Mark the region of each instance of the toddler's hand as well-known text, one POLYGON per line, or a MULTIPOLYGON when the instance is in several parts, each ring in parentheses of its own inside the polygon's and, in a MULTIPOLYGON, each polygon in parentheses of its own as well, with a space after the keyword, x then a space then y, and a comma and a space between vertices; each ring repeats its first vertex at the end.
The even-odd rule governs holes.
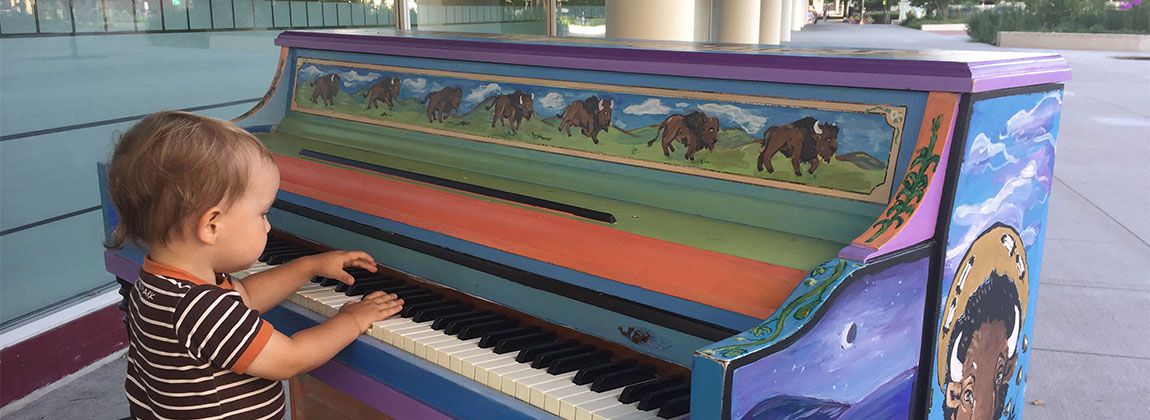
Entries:
POLYGON ((361 301, 355 302, 348 302, 341 307, 339 312, 350 315, 355 318, 361 331, 366 331, 370 328, 372 323, 388 318, 400 312, 402 309, 403 299, 398 299, 396 295, 377 291, 367 295, 361 301))
POLYGON ((374 273, 378 270, 372 257, 363 251, 330 251, 321 254, 300 258, 312 265, 312 275, 335 279, 347 284, 354 284, 354 277, 347 273, 343 268, 357 267, 362 268, 374 273))

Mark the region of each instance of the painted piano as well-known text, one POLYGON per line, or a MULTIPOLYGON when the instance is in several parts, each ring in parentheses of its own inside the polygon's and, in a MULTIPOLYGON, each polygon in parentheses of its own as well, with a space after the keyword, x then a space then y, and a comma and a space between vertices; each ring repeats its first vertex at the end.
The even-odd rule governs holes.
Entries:
MULTIPOLYGON (((384 266, 382 276, 359 276, 359 288, 312 283, 265 317, 287 334, 313 325, 365 290, 391 290, 408 298, 405 313, 378 325, 310 377, 346 397, 395 418, 863 418, 1016 418, 1021 415, 1062 94, 1070 69, 1057 54, 776 48, 758 46, 363 31, 289 32, 279 35, 280 64, 269 91, 253 110, 236 119, 275 152, 283 181, 272 215, 273 239, 255 271, 327 247, 368 250, 384 266)), ((136 278, 139 251, 114 249, 107 254, 108 269, 126 282, 136 278)), ((106 205, 109 230, 116 216, 106 205)))

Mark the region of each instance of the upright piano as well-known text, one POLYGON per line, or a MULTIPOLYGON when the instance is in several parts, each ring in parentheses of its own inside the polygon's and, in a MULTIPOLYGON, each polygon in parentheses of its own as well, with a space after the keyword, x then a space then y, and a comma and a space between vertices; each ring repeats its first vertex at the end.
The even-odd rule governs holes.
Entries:
MULTIPOLYGON (((262 260, 239 277, 327 248, 367 250, 381 265, 380 273, 357 272, 354 287, 319 278, 264 316, 285 334, 309 327, 334 314, 341 304, 376 289, 397 293, 407 301, 403 314, 379 323, 329 363, 292 384, 293 403, 312 387, 325 389, 332 411, 351 403, 369 408, 359 415, 404 418, 728 419, 819 418, 1018 418, 1022 411, 1062 92, 1070 71, 1061 56, 1043 53, 778 48, 765 46, 357 30, 282 33, 279 67, 263 100, 234 121, 258 136, 276 156, 283 182, 270 216, 273 232, 262 260)), ((141 250, 108 250, 106 265, 127 286, 137 277, 141 250)), ((116 224, 114 209, 104 205, 108 230, 116 224)))

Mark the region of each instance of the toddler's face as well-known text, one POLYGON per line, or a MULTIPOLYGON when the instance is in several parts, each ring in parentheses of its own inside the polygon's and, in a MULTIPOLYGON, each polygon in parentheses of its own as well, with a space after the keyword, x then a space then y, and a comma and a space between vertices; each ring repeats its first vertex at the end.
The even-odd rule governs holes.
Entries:
POLYGON ((244 195, 224 212, 220 220, 220 230, 219 234, 216 272, 233 272, 245 269, 255 262, 264 249, 270 225, 267 219, 267 212, 274 201, 279 185, 279 170, 274 164, 253 156, 255 170, 244 195))

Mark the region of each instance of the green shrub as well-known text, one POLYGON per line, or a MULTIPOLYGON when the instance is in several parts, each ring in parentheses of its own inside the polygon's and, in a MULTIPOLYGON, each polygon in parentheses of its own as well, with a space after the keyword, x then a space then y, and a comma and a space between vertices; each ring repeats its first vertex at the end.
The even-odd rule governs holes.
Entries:
POLYGON ((1138 4, 1126 10, 1116 10, 1104 2, 1093 0, 1031 0, 1025 8, 1002 6, 973 14, 968 21, 968 35, 976 41, 995 45, 999 31, 1060 32, 1083 33, 1130 33, 1145 34, 1150 33, 1150 7, 1145 3, 1138 4))

